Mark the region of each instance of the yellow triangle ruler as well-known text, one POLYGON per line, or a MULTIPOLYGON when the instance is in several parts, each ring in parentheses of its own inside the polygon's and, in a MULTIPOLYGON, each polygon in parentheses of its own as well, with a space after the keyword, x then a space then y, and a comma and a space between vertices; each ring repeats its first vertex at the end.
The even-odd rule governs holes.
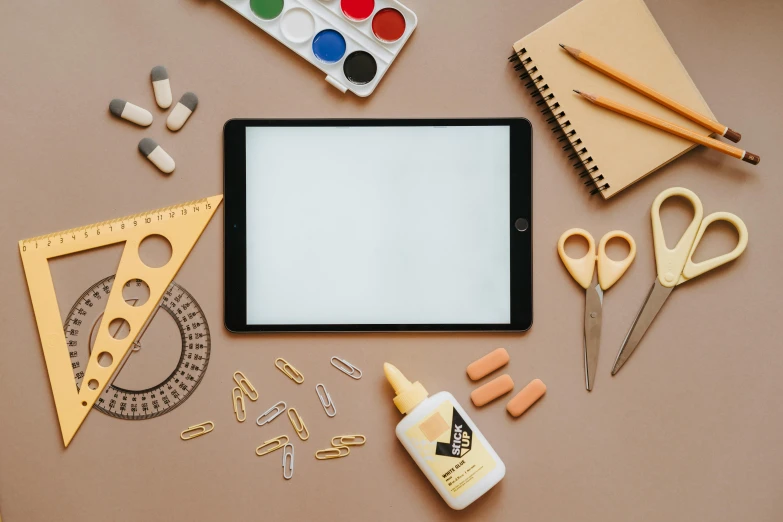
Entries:
POLYGON ((222 194, 208 198, 20 241, 19 246, 51 385, 64 443, 67 447, 102 391, 110 382, 136 337, 158 305, 161 298, 223 199, 222 194), (80 389, 75 387, 68 349, 49 265, 49 259, 122 242, 126 243, 116 273, 116 282, 109 295, 106 308, 80 389), (139 255, 139 245, 147 236, 161 235, 171 244, 171 257, 163 267, 153 268, 144 264, 139 255), (126 281, 141 279, 147 283, 150 293, 149 299, 141 306, 131 306, 123 300, 122 291, 126 281), (125 319, 131 331, 122 339, 113 338, 108 325, 115 319, 125 319))

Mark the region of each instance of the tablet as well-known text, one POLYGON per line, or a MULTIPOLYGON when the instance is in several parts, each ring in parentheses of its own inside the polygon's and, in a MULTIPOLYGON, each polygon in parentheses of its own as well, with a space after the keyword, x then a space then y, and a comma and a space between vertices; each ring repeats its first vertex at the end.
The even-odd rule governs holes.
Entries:
POLYGON ((532 208, 531 204, 532 128, 526 119, 363 120, 265 120, 235 119, 224 126, 225 238, 225 326, 233 332, 369 331, 525 331, 532 324, 532 208))

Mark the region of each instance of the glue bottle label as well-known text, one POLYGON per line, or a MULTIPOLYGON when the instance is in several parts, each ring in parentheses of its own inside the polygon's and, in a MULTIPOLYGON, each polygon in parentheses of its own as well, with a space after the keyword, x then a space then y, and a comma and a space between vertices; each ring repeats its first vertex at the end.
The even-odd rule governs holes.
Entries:
POLYGON ((487 451, 480 439, 473 437, 474 428, 461 416, 450 400, 439 404, 434 413, 407 431, 406 435, 429 466, 453 497, 458 497, 495 468, 496 462, 487 451))

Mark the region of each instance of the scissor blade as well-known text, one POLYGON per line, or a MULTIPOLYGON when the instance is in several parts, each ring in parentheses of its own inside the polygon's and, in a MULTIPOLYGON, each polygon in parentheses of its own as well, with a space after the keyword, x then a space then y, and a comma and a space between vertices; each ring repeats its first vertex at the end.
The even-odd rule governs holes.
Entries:
POLYGON ((584 357, 585 379, 586 389, 591 392, 597 368, 597 363, 600 343, 602 320, 602 304, 603 292, 595 277, 593 283, 586 291, 585 311, 584 320, 584 357))
POLYGON ((611 373, 614 376, 625 363, 636 348, 647 330, 675 287, 664 287, 656 277, 654 283, 630 329, 626 336, 618 353, 611 373))

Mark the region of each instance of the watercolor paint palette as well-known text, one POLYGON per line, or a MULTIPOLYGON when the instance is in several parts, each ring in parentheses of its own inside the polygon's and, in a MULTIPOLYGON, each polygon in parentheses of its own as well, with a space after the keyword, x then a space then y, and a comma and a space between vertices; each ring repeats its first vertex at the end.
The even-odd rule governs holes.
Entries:
POLYGON ((395 0, 220 0, 225 4, 308 61, 326 74, 326 81, 342 92, 350 91, 359 96, 365 97, 371 94, 398 55, 417 25, 417 17, 411 10, 395 0))

